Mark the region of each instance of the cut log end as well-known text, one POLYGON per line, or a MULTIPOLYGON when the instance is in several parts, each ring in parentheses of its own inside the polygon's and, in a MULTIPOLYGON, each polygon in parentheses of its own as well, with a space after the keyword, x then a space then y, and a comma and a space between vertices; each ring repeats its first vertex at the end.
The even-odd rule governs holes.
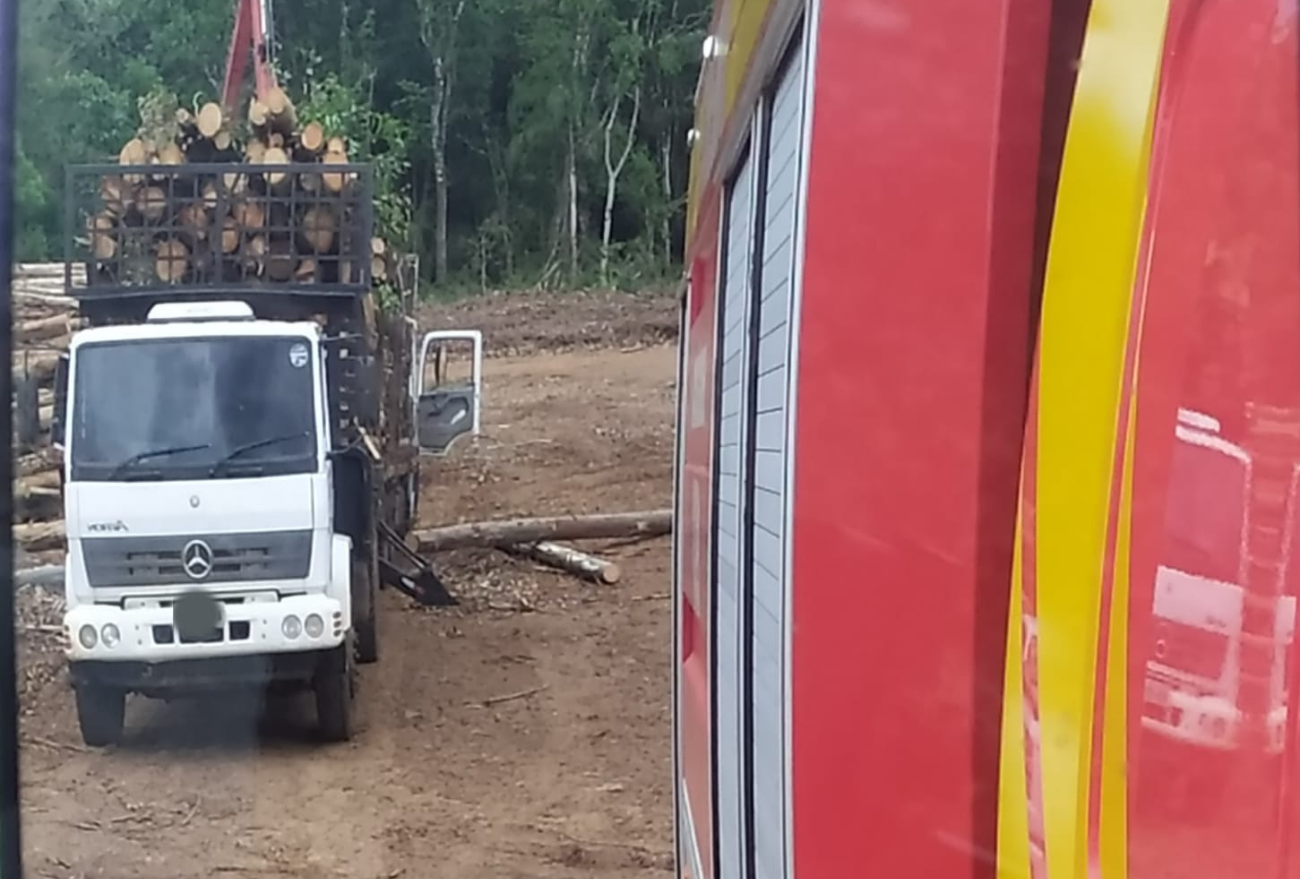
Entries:
POLYGON ((222 221, 221 249, 224 254, 232 254, 239 248, 240 236, 239 226, 236 220, 233 216, 228 216, 222 221))
POLYGON ((197 121, 198 130, 203 137, 213 139, 220 133, 225 123, 224 114, 220 105, 214 102, 208 102, 203 105, 198 114, 197 121))
POLYGON ((248 162, 252 164, 262 164, 267 148, 263 142, 256 139, 249 141, 245 149, 245 157, 248 162))
POLYGON ((142 187, 137 195, 136 206, 144 218, 150 222, 156 222, 161 219, 166 211, 167 203, 167 194, 161 187, 153 186, 142 187))
POLYGON ((139 138, 132 138, 122 148, 119 154, 119 164, 126 165, 141 165, 147 162, 148 156, 144 141, 139 138))
MULTIPOLYGON (((350 175, 343 172, 322 173, 322 182, 326 189, 334 193, 341 193, 348 184, 350 175)), ((348 158, 345 153, 330 151, 322 159, 323 164, 330 165, 348 164, 348 158)))
POLYGON ((185 155, 180 146, 173 142, 168 142, 159 148, 153 162, 154 164, 166 166, 174 166, 183 164, 185 161, 185 155))
POLYGON ((269 117, 269 112, 266 105, 254 97, 250 102, 248 114, 248 120, 251 125, 256 128, 261 128, 266 125, 269 117))
POLYGON ((323 126, 318 122, 310 122, 303 129, 299 137, 299 142, 302 148, 313 153, 319 153, 324 148, 325 138, 323 126))
MULTIPOLYGON (((272 146, 266 149, 261 162, 267 165, 287 165, 289 161, 287 154, 282 148, 272 146)), ((265 173, 265 179, 270 186, 280 186, 285 182, 288 176, 286 172, 281 170, 273 170, 265 173)))
POLYGON ((303 238, 312 251, 318 253, 327 253, 331 248, 334 241, 336 225, 334 215, 328 207, 318 206, 306 210, 303 214, 301 225, 303 238))
POLYGON ((109 260, 117 253, 117 241, 113 233, 115 223, 112 217, 101 214, 90 218, 88 225, 91 243, 91 252, 96 260, 109 260))
POLYGON ((189 250, 185 243, 177 239, 168 239, 158 243, 156 247, 155 272, 158 278, 165 283, 176 283, 183 279, 188 268, 189 262, 189 250))

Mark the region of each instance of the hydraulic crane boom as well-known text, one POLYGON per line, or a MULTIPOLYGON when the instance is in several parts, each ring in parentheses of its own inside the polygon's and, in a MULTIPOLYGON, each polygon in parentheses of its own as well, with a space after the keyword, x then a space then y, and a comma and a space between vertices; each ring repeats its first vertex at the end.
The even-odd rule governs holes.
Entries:
POLYGON ((257 96, 262 97, 277 85, 272 63, 271 46, 271 0, 237 0, 236 12, 223 87, 222 98, 223 105, 229 110, 234 110, 239 99, 239 90, 248 58, 248 51, 251 45, 253 52, 254 81, 257 96))

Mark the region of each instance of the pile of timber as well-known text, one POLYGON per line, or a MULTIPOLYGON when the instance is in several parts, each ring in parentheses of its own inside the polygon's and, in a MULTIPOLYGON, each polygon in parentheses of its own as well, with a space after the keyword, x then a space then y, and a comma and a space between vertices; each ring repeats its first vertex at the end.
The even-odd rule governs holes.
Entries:
MULTIPOLYGON (((55 367, 60 352, 66 351, 72 334, 83 325, 75 312, 75 300, 65 295, 65 272, 64 263, 27 263, 15 265, 11 276, 14 312, 12 377, 15 397, 11 402, 14 415, 14 500, 20 540, 28 529, 55 527, 63 509, 59 485, 59 457, 47 442, 53 414, 53 386, 55 367)), ((74 288, 84 285, 84 272, 77 268, 70 279, 74 288)))
POLYGON ((369 193, 358 192, 357 171, 350 166, 346 142, 313 120, 301 124, 294 104, 282 89, 276 88, 250 102, 245 119, 233 118, 219 103, 209 102, 193 111, 178 107, 167 124, 150 123, 122 147, 117 158, 122 173, 102 173, 81 182, 81 189, 98 188, 98 192, 77 191, 87 223, 81 243, 93 285, 194 284, 253 280, 275 283, 362 283, 367 273, 375 283, 390 277, 392 250, 380 239, 360 240, 361 218, 370 212, 369 193))

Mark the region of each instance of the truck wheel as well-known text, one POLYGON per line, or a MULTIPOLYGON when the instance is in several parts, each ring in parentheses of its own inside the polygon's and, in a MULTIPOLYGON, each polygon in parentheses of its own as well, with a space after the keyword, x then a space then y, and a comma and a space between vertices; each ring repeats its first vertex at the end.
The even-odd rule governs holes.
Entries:
POLYGON ((80 729, 85 744, 92 747, 101 747, 119 744, 124 726, 125 705, 126 695, 124 691, 83 683, 75 688, 75 699, 80 729))
POLYGON ((353 560, 352 577, 359 578, 363 585, 354 598, 354 605, 360 611, 354 621, 357 643, 357 659, 360 663, 367 664, 376 662, 379 657, 377 593, 376 583, 377 573, 375 566, 365 561, 353 560))
POLYGON ((321 734, 328 742, 341 742, 350 740, 354 732, 354 701, 356 685, 353 655, 354 643, 350 637, 346 642, 326 656, 313 685, 321 734))

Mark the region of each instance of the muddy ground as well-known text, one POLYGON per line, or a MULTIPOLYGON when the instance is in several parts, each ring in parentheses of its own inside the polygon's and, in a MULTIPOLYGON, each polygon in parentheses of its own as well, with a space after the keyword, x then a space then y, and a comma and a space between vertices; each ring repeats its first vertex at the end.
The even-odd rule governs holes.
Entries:
MULTIPOLYGON (((591 544, 623 567, 619 585, 598 587, 494 552, 463 551, 439 558, 439 569, 463 602, 454 609, 425 609, 387 591, 381 613, 382 661, 363 671, 362 730, 353 743, 328 747, 313 740, 314 712, 309 698, 275 702, 264 715, 250 699, 164 704, 135 699, 129 704, 127 741, 115 750, 83 749, 52 636, 41 622, 57 622, 57 608, 32 593, 22 598, 23 779, 26 858, 29 876, 170 879, 199 876, 508 879, 671 876, 670 621, 668 539, 621 546, 591 544)), ((667 507, 671 497, 675 308, 673 299, 605 296, 495 298, 424 310, 426 327, 479 326, 494 357, 487 361, 483 436, 423 470, 422 524, 504 516, 667 507)))

